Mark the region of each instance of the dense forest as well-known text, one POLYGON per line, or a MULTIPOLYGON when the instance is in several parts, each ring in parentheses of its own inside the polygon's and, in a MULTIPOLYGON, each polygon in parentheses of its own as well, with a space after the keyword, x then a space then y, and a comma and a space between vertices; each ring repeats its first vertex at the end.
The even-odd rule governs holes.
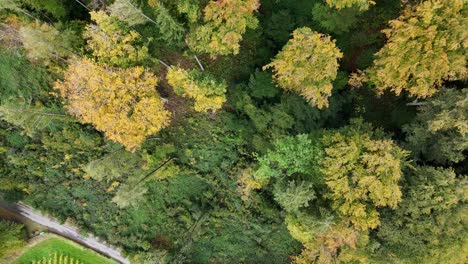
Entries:
MULTIPOLYGON (((468 0, 0 0, 0 197, 8 202, 22 201, 122 248, 132 263, 446 263, 468 263, 468 194, 466 153, 468 148, 467 93, 468 0)), ((24 244, 14 236, 22 232, 11 222, 1 226, 3 240, 12 241, 11 247, 24 244)))

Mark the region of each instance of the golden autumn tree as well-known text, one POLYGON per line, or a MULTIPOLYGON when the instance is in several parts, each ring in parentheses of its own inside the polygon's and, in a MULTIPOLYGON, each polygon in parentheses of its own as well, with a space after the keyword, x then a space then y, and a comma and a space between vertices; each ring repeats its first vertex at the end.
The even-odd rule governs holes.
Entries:
POLYGON ((361 10, 363 11, 369 9, 370 6, 375 5, 376 2, 373 0, 325 0, 328 5, 337 9, 341 9, 345 8, 356 7, 361 10))
POLYGON ((331 94, 333 86, 332 81, 336 78, 339 65, 338 61, 343 55, 330 37, 313 31, 309 27, 297 28, 293 33, 293 37, 276 56, 272 62, 264 67, 263 69, 272 68, 274 73, 274 78, 282 89, 289 91, 294 91, 300 94, 311 104, 319 108, 328 107, 328 98, 331 94))
POLYGON ((168 83, 172 86, 177 94, 182 96, 191 98, 195 100, 194 110, 201 112, 205 112, 209 110, 215 111, 221 108, 223 103, 226 101, 225 95, 227 88, 226 84, 223 82, 218 82, 211 76, 195 70, 188 71, 177 67, 172 67, 168 70, 167 77, 168 83))
POLYGON ((104 11, 93 12, 90 12, 91 18, 96 24, 91 24, 86 27, 86 30, 83 34, 87 40, 88 48, 99 61, 114 66, 128 67, 136 65, 149 58, 148 49, 143 43, 139 34, 135 31, 130 29, 128 25, 115 16, 106 14, 104 11))
POLYGON ((260 5, 259 0, 229 0, 217 1, 211 0, 204 10, 204 19, 205 24, 194 29, 188 36, 186 40, 189 47, 195 51, 208 53, 213 56, 219 55, 238 54, 240 46, 239 43, 242 39, 242 36, 245 32, 247 28, 255 29, 258 24, 258 19, 254 16, 254 12, 258 9, 260 5))
POLYGON ((401 200, 401 191, 398 183, 402 175, 402 170, 406 163, 406 159, 409 153, 399 147, 389 139, 375 138, 372 127, 358 119, 340 131, 325 135, 323 139, 326 155, 322 162, 322 167, 321 171, 324 175, 326 184, 330 190, 329 196, 338 212, 351 222, 356 229, 364 231, 375 228, 380 224, 379 214, 376 208, 388 206, 394 209, 401 200))
POLYGON ((142 67, 135 67, 124 69, 119 69, 102 66, 88 59, 72 60, 67 70, 63 81, 57 81, 54 86, 66 101, 68 112, 84 123, 91 123, 109 139, 121 143, 128 150, 133 151, 138 148, 148 135, 154 134, 169 124, 171 114, 164 109, 162 100, 156 90, 157 77, 142 67))
POLYGON ((365 79, 373 82, 379 92, 389 89, 399 95, 402 91, 406 91, 412 96, 420 98, 430 97, 438 91, 437 87, 441 85, 444 80, 453 80, 466 79, 467 75, 466 66, 467 57, 465 52, 468 45, 468 14, 465 0, 431 0, 422 2, 413 8, 409 7, 398 19, 389 22, 390 28, 383 31, 388 39, 387 43, 378 53, 373 67, 368 70, 365 79))

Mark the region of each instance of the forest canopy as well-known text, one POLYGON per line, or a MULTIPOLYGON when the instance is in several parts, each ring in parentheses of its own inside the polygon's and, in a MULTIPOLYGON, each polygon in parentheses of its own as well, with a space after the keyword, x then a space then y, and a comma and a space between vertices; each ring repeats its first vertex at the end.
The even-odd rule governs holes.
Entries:
MULTIPOLYGON (((467 57, 468 37, 467 1, 461 0, 69 0, 0 0, 0 201, 25 203, 118 247, 132 263, 435 263, 468 263, 467 181, 468 115, 467 57)), ((22 225, 0 220, 0 257, 19 250, 26 244, 22 225)))

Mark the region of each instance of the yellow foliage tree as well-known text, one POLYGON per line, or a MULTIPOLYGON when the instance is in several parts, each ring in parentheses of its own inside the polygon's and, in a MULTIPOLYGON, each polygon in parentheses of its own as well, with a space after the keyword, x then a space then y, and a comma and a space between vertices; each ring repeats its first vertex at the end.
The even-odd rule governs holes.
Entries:
POLYGON ((275 80, 278 82, 279 86, 288 91, 291 90, 300 94, 313 105, 319 108, 328 107, 328 98, 331 94, 333 86, 332 81, 336 78, 339 65, 338 61, 343 55, 330 37, 313 31, 309 27, 297 28, 293 33, 293 36, 283 48, 281 52, 277 54, 274 60, 269 64, 263 67, 264 69, 273 68, 275 80))
POLYGON ((97 57, 99 61, 114 66, 120 66, 124 67, 133 66, 149 58, 148 50, 146 46, 143 45, 138 32, 129 29, 128 25, 124 22, 120 21, 116 16, 109 16, 103 11, 93 12, 90 12, 92 20, 96 22, 96 25, 92 24, 87 26, 83 35, 87 40, 88 47, 92 52, 93 55, 97 57))
POLYGON ((194 110, 201 112, 205 112, 209 110, 215 111, 221 108, 223 103, 226 101, 225 94, 227 88, 224 82, 220 83, 215 81, 212 77, 195 70, 189 71, 176 67, 172 67, 168 70, 167 77, 168 83, 172 86, 177 94, 194 99, 195 103, 194 110))
POLYGON ((425 1, 413 8, 409 8, 396 20, 390 21, 390 28, 383 31, 388 38, 388 42, 377 54, 377 58, 374 63, 375 65, 367 71, 367 76, 364 80, 369 80, 375 84, 380 93, 389 88, 398 95, 403 91, 407 91, 412 96, 420 98, 430 97, 438 91, 437 87, 441 85, 444 80, 451 80, 466 79, 467 75, 466 66, 467 59, 466 50, 468 46, 468 15, 465 0, 431 0, 425 1))
POLYGON ((356 229, 364 231, 375 228, 380 224, 379 214, 376 207, 388 206, 394 209, 401 200, 401 192, 398 182, 402 176, 402 170, 409 153, 403 150, 390 140, 386 139, 372 139, 372 127, 357 120, 352 125, 337 132, 324 136, 323 141, 325 145, 326 156, 322 162, 322 172, 325 178, 325 182, 330 190, 329 196, 333 201, 333 206, 354 225, 356 229))
POLYGON ((68 112, 83 122, 93 124, 97 130, 102 131, 111 140, 121 143, 128 150, 133 151, 138 148, 148 135, 154 134, 169 124, 171 114, 163 108, 163 102, 156 91, 157 79, 155 75, 147 71, 142 67, 134 67, 126 69, 118 69, 106 67, 95 63, 88 59, 73 60, 66 71, 64 81, 58 81, 54 84, 54 88, 60 91, 60 95, 67 100, 68 112))
POLYGON ((257 27, 258 21, 253 12, 258 9, 260 5, 259 0, 231 0, 215 1, 211 0, 204 10, 204 20, 205 24, 196 28, 187 37, 186 42, 190 48, 198 52, 206 52, 213 56, 219 55, 238 54, 240 46, 239 43, 242 39, 242 36, 245 32, 247 27, 253 29, 257 27))
POLYGON ((326 0, 326 3, 331 7, 333 7, 337 9, 341 9, 345 8, 356 7, 363 11, 369 9, 370 6, 375 4, 376 2, 373 0, 326 0))

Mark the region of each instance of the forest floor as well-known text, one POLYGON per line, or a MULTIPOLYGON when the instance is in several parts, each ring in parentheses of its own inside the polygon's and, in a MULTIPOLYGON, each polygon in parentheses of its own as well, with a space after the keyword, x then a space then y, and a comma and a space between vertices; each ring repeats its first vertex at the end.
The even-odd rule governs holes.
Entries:
POLYGON ((46 227, 51 232, 67 238, 87 247, 124 264, 130 264, 129 260, 121 255, 120 249, 116 249, 106 244, 91 236, 84 237, 77 228, 62 224, 57 220, 44 215, 39 212, 33 210, 33 208, 22 203, 8 204, 0 201, 0 208, 5 210, 13 214, 16 214, 26 218, 38 224, 46 227))

